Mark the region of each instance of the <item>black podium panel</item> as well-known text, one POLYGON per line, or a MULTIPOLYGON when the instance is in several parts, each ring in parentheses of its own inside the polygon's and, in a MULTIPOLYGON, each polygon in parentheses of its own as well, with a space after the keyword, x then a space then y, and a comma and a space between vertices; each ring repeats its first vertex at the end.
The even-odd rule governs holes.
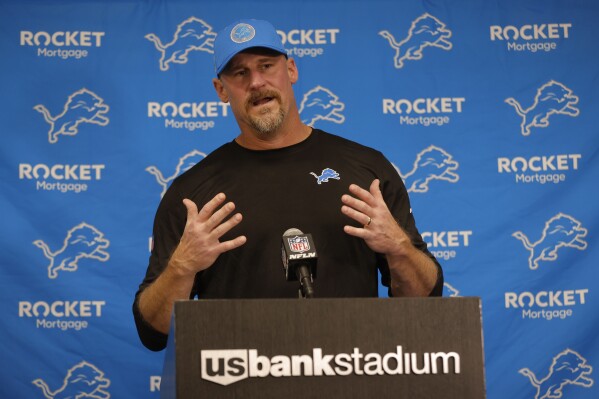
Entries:
POLYGON ((216 300, 184 301, 175 303, 173 327, 169 339, 161 388, 161 398, 260 398, 341 398, 480 399, 485 397, 480 302, 479 298, 406 298, 402 299, 322 299, 216 300))

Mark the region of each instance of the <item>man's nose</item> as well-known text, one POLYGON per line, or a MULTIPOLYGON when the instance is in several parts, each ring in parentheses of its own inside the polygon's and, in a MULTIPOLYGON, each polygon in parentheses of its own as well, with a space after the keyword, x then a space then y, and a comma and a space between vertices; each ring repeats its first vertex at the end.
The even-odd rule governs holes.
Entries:
POLYGON ((250 74, 250 88, 255 89, 264 86, 265 82, 264 76, 259 72, 261 71, 252 71, 250 74))

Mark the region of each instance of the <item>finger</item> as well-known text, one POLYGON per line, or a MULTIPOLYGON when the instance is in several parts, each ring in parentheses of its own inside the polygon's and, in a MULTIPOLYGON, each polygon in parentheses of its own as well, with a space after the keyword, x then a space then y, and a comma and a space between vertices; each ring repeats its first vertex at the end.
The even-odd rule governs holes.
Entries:
POLYGON ((362 228, 358 228, 351 226, 346 225, 345 227, 344 225, 344 231, 349 235, 364 239, 366 239, 368 235, 370 232, 366 229, 362 228))
POLYGON ((375 199, 380 198, 382 198, 382 193, 380 189, 380 180, 378 179, 374 179, 370 186, 369 191, 371 194, 375 199))
POLYGON ((239 212, 225 222, 216 226, 212 232, 213 236, 218 239, 242 221, 242 216, 239 212))
POLYGON ((370 217, 367 215, 354 209, 347 206, 342 206, 342 213, 343 213, 362 225, 365 225, 369 223, 370 217))
POLYGON ((231 214, 235 208, 234 202, 229 202, 213 213, 210 217, 206 222, 206 226, 210 232, 221 223, 227 216, 231 214))
POLYGON ((223 242, 218 245, 217 249, 219 253, 223 253, 231 250, 241 246, 246 243, 247 239, 245 236, 239 236, 232 240, 226 241, 223 242))
POLYGON ((342 202, 347 206, 355 209, 365 214, 368 214, 372 212, 372 208, 365 202, 361 200, 355 198, 349 195, 346 194, 342 196, 342 202))
POLYGON ((372 204, 374 200, 374 196, 368 191, 355 184, 351 184, 349 188, 350 192, 356 196, 358 198, 370 205, 372 204))
POLYGON ((188 221, 198 215, 198 211, 197 206, 194 202, 186 198, 183 201, 184 206, 187 208, 187 219, 188 221))
POLYGON ((205 204, 202 208, 199 213, 201 221, 205 221, 209 219, 217 208, 223 203, 226 198, 225 193, 219 193, 212 199, 205 204))

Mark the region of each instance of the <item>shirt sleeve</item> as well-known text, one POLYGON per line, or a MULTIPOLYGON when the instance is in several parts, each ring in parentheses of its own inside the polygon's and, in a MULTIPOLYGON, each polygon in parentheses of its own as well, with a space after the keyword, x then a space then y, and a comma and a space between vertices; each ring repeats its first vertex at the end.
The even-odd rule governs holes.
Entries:
MULTIPOLYGON (((443 287, 444 281, 442 267, 436 259, 428 249, 427 245, 423 240, 416 226, 414 215, 413 215, 407 190, 398 172, 395 168, 387 159, 383 157, 380 180, 381 182, 381 190, 387 205, 398 223, 410 237, 413 245, 431 259, 435 264, 437 268, 437 281, 428 296, 442 296, 443 287)), ((379 269, 381 273, 381 281, 384 286, 388 287, 389 296, 392 296, 390 285, 391 280, 387 262, 384 256, 379 255, 379 269)))
MULTIPOLYGON (((139 338, 144 346, 153 351, 159 351, 166 347, 168 335, 158 331, 145 321, 140 311, 138 302, 140 294, 157 279, 165 268, 174 250, 178 244, 184 228, 186 219, 186 209, 182 202, 182 198, 176 189, 176 180, 166 193, 159 206, 154 221, 152 250, 145 276, 135 295, 132 310, 139 338)), ((194 295, 190 293, 190 297, 194 295)))

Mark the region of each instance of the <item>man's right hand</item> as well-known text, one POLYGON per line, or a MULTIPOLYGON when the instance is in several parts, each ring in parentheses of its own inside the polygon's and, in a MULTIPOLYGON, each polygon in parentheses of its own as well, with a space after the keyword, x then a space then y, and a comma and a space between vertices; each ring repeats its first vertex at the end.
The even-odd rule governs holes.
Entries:
POLYGON ((211 267, 220 254, 243 245, 246 241, 246 236, 240 236, 228 241, 220 242, 220 238, 232 228, 241 222, 242 216, 238 213, 227 219, 236 206, 231 202, 221 206, 226 198, 224 194, 220 193, 207 203, 203 207, 199 212, 195 203, 188 199, 182 200, 187 209, 187 221, 179 244, 173 254, 164 272, 149 286, 140 295, 138 304, 142 318, 158 331, 167 334, 170 328, 171 317, 174 301, 182 299, 188 299, 193 286, 196 273, 211 267))
POLYGON ((220 242, 221 237, 242 221, 242 216, 239 212, 227 219, 236 207, 232 201, 222 205, 226 198, 225 194, 219 193, 214 198, 204 205, 199 212, 195 202, 184 198, 183 203, 187 209, 187 218, 186 225, 179 244, 173 254, 169 263, 169 267, 180 276, 188 276, 193 277, 196 273, 211 267, 220 254, 241 246, 247 241, 246 236, 240 236, 228 241, 220 242))

